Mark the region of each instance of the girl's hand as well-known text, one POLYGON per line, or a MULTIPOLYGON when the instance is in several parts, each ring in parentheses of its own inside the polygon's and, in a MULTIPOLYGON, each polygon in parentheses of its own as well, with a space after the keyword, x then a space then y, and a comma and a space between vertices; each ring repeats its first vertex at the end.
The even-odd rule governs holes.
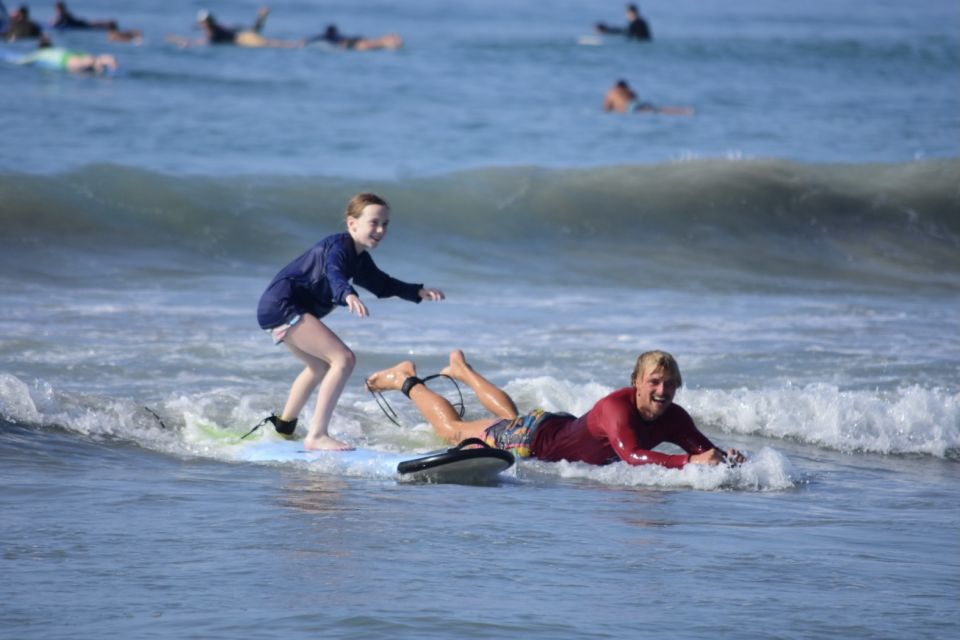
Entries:
POLYGON ((366 307, 356 294, 350 294, 346 296, 345 301, 350 311, 360 317, 367 317, 369 313, 366 307))
POLYGON ((420 288, 419 294, 420 298, 425 300, 440 301, 445 299, 445 295, 441 290, 433 288, 425 288, 420 288))

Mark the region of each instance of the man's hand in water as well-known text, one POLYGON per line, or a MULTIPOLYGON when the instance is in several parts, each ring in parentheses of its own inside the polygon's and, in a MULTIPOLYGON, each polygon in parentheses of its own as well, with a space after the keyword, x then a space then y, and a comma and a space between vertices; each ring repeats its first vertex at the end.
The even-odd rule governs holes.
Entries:
POLYGON ((691 454, 689 458, 689 463, 700 464, 707 464, 714 465, 722 463, 735 464, 741 464, 746 461, 746 457, 739 451, 731 448, 725 452, 715 448, 699 454, 691 454))

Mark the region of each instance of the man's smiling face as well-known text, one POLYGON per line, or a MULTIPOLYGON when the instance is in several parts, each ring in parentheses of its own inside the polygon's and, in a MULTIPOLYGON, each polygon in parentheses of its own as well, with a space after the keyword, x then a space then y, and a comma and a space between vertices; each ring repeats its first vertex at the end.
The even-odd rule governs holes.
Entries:
POLYGON ((636 405, 641 417, 645 420, 652 421, 661 416, 672 403, 679 384, 670 372, 663 367, 658 367, 645 372, 635 381, 636 399, 636 405))

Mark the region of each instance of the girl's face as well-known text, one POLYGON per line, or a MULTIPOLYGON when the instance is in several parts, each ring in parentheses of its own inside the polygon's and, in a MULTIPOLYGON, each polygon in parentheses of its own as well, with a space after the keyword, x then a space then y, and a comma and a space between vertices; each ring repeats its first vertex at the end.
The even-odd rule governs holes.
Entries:
POLYGON ((348 230, 354 242, 358 253, 376 248, 385 236, 389 222, 389 208, 375 204, 368 204, 363 208, 359 218, 347 218, 347 224, 348 230))

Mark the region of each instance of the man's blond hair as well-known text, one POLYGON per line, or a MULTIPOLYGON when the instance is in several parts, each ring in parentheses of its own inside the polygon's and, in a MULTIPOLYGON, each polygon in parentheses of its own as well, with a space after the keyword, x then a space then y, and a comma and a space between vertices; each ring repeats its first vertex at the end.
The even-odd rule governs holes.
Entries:
POLYGON ((682 385, 682 378, 679 367, 674 357, 665 351, 653 350, 641 354, 638 358, 635 367, 631 376, 631 386, 635 386, 637 379, 641 379, 649 372, 662 368, 672 376, 676 382, 678 387, 682 385))

